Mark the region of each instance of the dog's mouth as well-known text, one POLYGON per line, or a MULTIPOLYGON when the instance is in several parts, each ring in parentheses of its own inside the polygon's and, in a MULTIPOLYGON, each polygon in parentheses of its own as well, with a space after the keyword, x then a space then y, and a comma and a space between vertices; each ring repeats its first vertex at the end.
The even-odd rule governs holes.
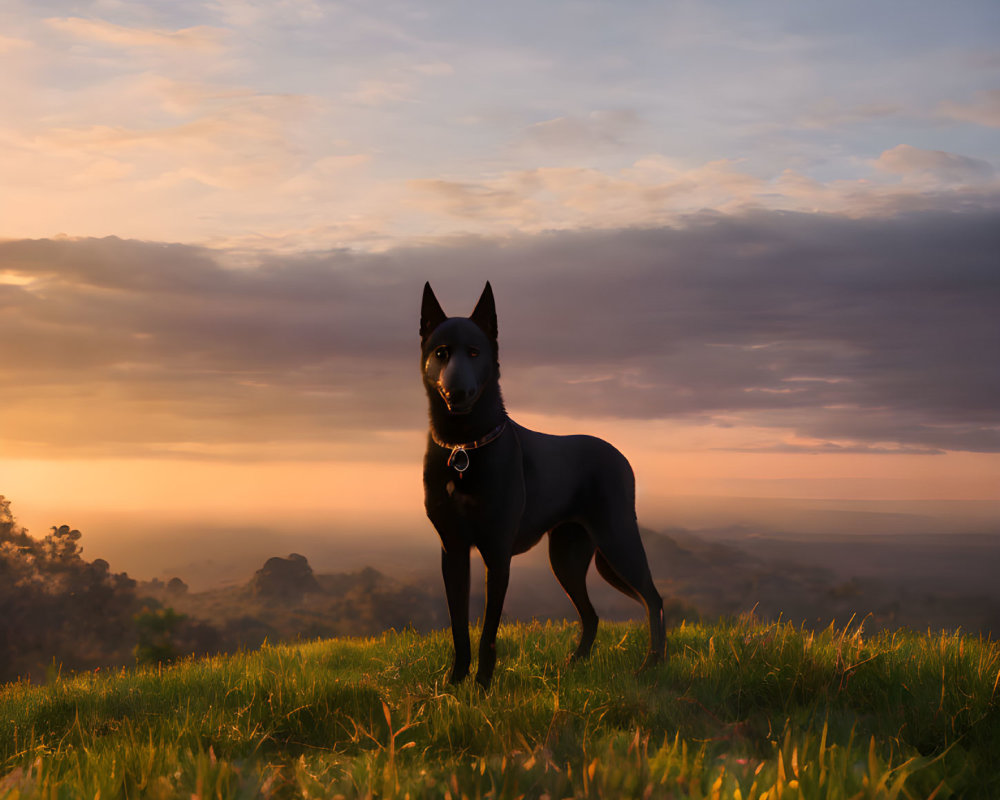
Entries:
POLYGON ((438 385, 438 391, 447 408, 449 413, 457 415, 464 415, 470 413, 473 409, 478 398, 478 392, 461 398, 457 398, 452 394, 447 392, 442 386, 438 385))
POLYGON ((448 397, 443 397, 444 400, 449 413, 457 415, 464 415, 471 412, 475 404, 475 397, 471 400, 460 402, 449 401, 448 397))

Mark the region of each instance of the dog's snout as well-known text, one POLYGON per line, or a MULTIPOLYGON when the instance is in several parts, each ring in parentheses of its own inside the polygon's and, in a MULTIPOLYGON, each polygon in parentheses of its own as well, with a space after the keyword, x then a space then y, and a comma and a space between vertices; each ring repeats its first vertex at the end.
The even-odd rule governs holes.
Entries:
POLYGON ((449 386, 439 383, 438 390, 451 411, 463 410, 473 402, 477 395, 477 391, 475 387, 467 386, 449 386))

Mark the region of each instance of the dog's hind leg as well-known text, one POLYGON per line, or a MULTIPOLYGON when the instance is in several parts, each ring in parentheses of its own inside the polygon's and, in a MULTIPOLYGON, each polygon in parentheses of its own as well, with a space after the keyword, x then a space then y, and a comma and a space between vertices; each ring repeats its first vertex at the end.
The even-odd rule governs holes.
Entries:
POLYGON ((598 627, 598 617, 587 593, 586 577, 595 549, 585 529, 575 523, 566 523, 558 526, 549 532, 549 557, 552 570, 579 613, 581 622, 581 635, 578 646, 572 657, 573 661, 587 657, 590 653, 598 627))
POLYGON ((654 584, 636 524, 630 518, 627 523, 616 526, 602 526, 595 537, 598 547, 596 561, 599 572, 611 585, 642 603, 646 609, 650 636, 650 647, 641 669, 645 669, 663 660, 665 653, 665 628, 662 599, 654 584))
POLYGON ((599 573, 605 580, 609 584, 619 591, 638 602, 643 603, 642 598, 638 592, 622 580, 610 565, 607 560, 601 552, 597 551, 595 557, 595 564, 599 573))

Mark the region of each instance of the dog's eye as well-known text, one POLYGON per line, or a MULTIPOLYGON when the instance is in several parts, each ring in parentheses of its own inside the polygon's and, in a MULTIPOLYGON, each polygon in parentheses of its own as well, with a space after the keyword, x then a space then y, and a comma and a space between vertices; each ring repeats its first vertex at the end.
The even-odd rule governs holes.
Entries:
POLYGON ((479 356, 480 351, 476 348, 469 348, 468 352, 469 358, 475 358, 479 356))
POLYGON ((435 357, 441 360, 445 360, 448 358, 449 352, 448 348, 445 346, 441 346, 436 349, 434 353, 435 357))

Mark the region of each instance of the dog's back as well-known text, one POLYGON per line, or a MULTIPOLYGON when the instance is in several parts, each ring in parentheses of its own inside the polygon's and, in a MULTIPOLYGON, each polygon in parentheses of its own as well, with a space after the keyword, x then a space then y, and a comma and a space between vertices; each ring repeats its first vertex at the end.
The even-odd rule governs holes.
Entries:
POLYGON ((626 458, 609 443, 599 438, 587 435, 560 436, 542 433, 515 425, 523 459, 526 498, 520 533, 524 538, 537 540, 556 525, 563 522, 576 522, 588 527, 605 525, 610 518, 617 519, 624 515, 635 519, 635 486, 633 472, 626 458))

